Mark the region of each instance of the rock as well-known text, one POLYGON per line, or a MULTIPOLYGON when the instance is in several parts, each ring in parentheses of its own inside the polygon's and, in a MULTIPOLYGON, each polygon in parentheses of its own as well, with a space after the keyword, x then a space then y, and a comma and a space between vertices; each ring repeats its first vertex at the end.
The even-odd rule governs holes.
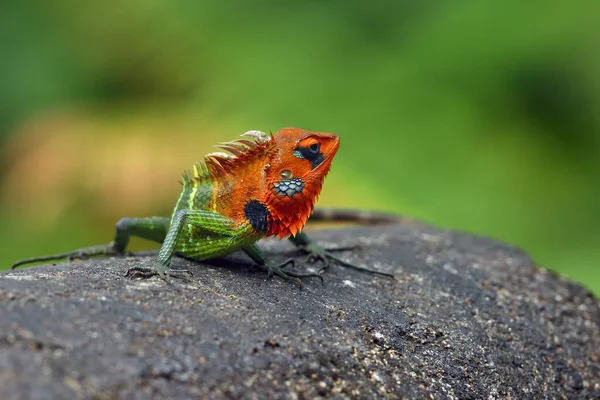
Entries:
MULTIPOLYGON (((168 284, 159 279, 130 281, 123 277, 129 267, 153 265, 154 257, 96 259, 0 273, 0 390, 2 399, 91 398, 316 398, 372 398, 389 397, 450 399, 515 398, 557 399, 562 398, 600 398, 600 304, 589 291, 535 265, 523 252, 491 240, 407 222, 393 226, 361 227, 312 233, 323 245, 362 245, 359 251, 341 253, 341 257, 356 264, 396 274, 397 280, 370 275, 334 265, 326 272, 324 286, 316 279, 306 280, 302 291, 291 283, 250 268, 251 262, 242 254, 206 264, 175 258, 174 268, 190 268, 195 274, 190 282, 174 281, 168 284)), ((262 246, 275 261, 295 255, 300 272, 306 268, 291 244, 267 239, 262 246)))

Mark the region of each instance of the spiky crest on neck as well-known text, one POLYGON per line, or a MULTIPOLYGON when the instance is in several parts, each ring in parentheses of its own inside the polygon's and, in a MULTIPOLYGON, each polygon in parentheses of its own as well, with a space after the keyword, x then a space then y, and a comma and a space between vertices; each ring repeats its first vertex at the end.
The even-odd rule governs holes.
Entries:
POLYGON ((207 154, 203 160, 193 165, 193 171, 187 170, 183 172, 181 183, 185 187, 204 182, 208 180, 215 180, 222 176, 231 172, 242 165, 252 160, 258 155, 263 154, 275 145, 275 140, 272 133, 268 134, 257 130, 248 131, 241 135, 243 137, 248 137, 255 140, 242 139, 238 139, 228 142, 223 142, 214 146, 229 152, 215 152, 207 154))

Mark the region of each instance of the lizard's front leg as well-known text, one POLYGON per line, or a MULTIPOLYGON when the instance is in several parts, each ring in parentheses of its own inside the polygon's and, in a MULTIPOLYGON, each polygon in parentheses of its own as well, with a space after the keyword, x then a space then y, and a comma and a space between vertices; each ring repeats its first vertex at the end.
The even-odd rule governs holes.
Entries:
POLYGON ((191 275, 191 271, 185 270, 172 271, 170 267, 173 254, 177 253, 183 256, 198 259, 206 259, 219 255, 226 246, 230 245, 230 240, 235 237, 235 225, 231 219, 216 213, 200 210, 181 209, 176 212, 174 216, 161 248, 154 268, 135 267, 128 270, 126 276, 130 278, 140 278, 144 279, 158 276, 165 279, 169 276, 176 278, 185 279, 191 275), (191 227, 195 230, 195 235, 191 235, 187 230, 191 227))

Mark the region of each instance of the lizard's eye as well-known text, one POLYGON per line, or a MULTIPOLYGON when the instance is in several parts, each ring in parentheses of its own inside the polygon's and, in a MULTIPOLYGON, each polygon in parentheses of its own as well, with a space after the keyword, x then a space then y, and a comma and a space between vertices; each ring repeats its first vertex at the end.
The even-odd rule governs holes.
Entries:
POLYGON ((290 179, 292 176, 292 172, 289 170, 285 170, 281 171, 280 175, 282 179, 290 179))
POLYGON ((319 165, 324 161, 324 157, 320 149, 320 143, 314 142, 309 145, 305 147, 300 146, 294 150, 293 155, 298 158, 308 160, 311 164, 312 169, 316 168, 319 165))

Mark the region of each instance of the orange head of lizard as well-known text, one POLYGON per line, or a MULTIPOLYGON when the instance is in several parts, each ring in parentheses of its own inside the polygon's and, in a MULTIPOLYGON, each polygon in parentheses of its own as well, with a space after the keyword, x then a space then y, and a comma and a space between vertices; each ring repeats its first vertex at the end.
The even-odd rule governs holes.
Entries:
POLYGON ((266 169, 267 187, 267 194, 266 203, 269 207, 270 216, 268 236, 277 235, 281 238, 295 234, 301 230, 312 212, 322 187, 324 179, 330 170, 332 160, 339 147, 339 137, 330 133, 309 131, 296 128, 283 128, 274 135, 275 144, 275 151, 271 152, 266 169))

